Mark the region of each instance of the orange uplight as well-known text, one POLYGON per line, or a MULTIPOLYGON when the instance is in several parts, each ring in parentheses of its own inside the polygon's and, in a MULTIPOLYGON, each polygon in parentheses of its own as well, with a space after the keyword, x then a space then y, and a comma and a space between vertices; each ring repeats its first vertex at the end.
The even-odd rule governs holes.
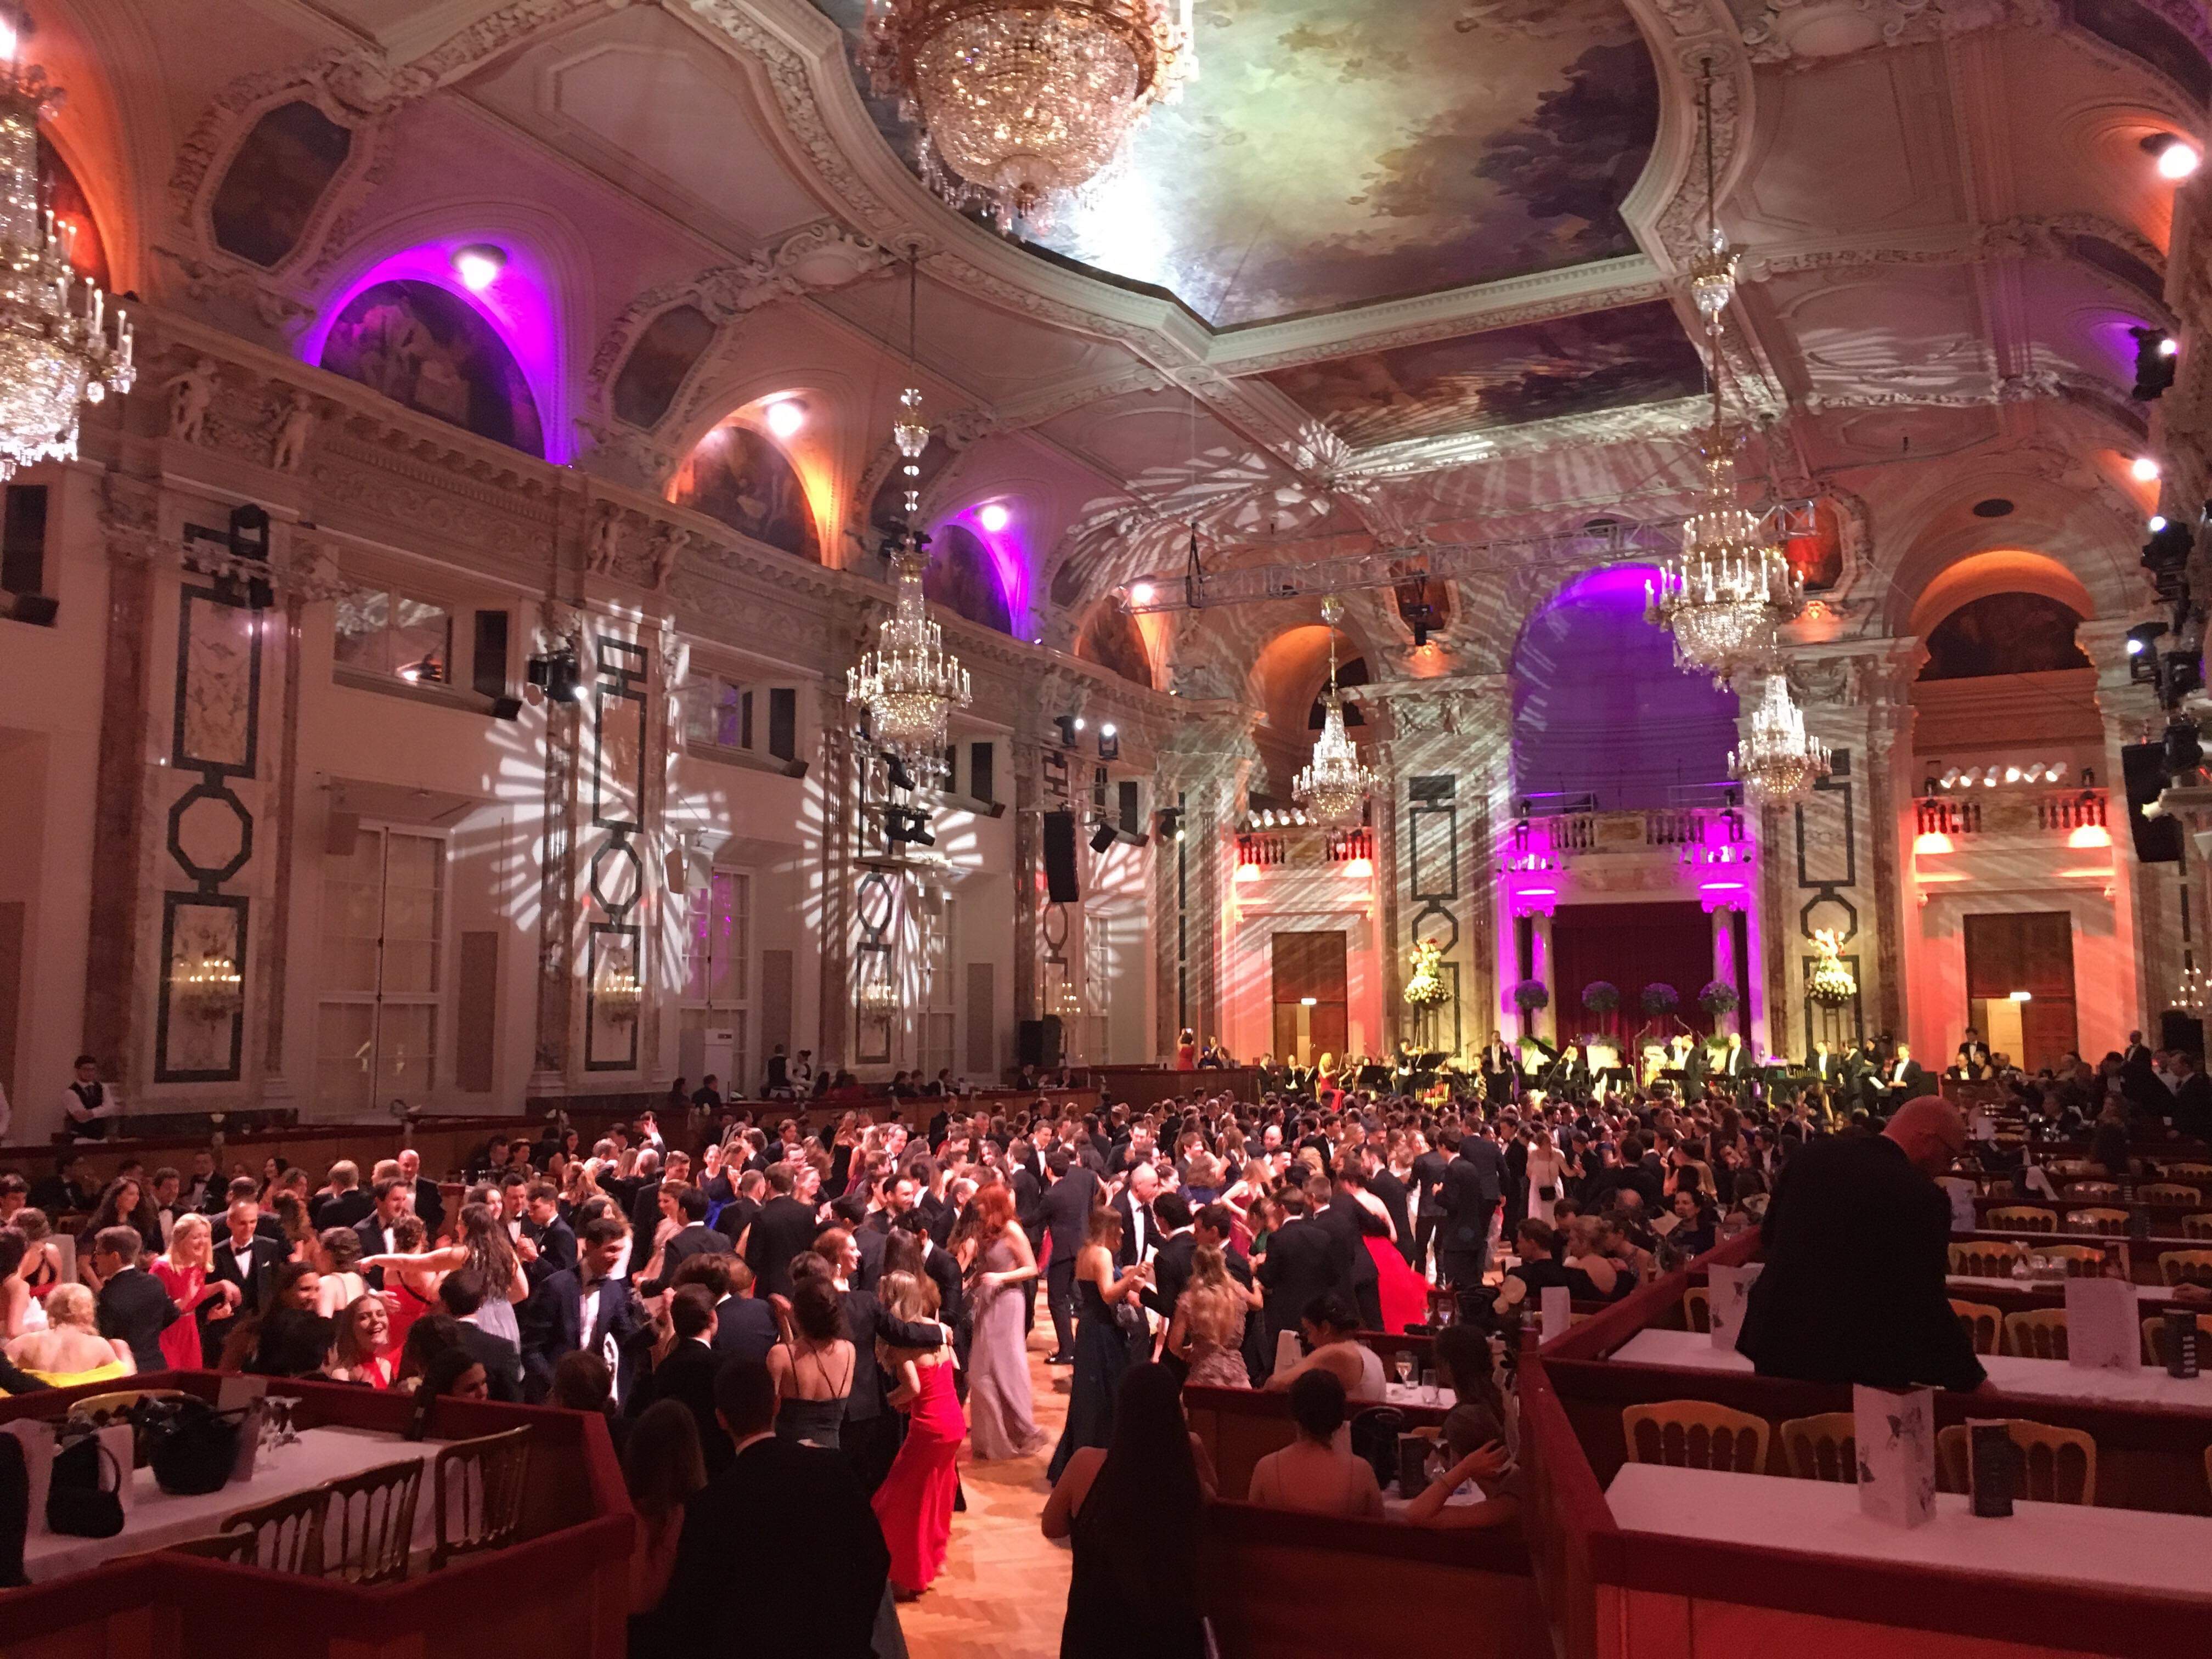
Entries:
POLYGON ((1346 873, 1358 878, 1364 879, 1371 877, 1373 873, 1372 863, 1368 858, 1356 857, 1346 861, 1344 867, 1346 873))
POLYGON ((1947 833, 1941 832, 1923 832, 1916 837, 1914 850, 1916 856, 1948 854, 1955 850, 1954 843, 1947 833))
POLYGON ((2076 828, 2069 833, 2067 842, 2069 848, 2109 848, 2112 843, 2108 830, 2102 825, 2088 824, 2076 828))
POLYGON ((1258 866, 1251 863, 1240 863, 1237 867, 1234 878, 1239 884, 1256 877, 1258 871, 1258 866))

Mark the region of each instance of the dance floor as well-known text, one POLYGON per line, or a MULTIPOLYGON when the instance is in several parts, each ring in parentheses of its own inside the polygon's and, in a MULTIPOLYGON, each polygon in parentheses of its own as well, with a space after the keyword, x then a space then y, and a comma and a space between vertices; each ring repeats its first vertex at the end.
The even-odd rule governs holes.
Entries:
POLYGON ((1056 1659, 1070 1570, 1066 1547, 1044 1540, 1037 1523, 1049 1487, 1043 1471, 1065 1419, 1070 1370, 1047 1369, 1042 1362, 1050 1346, 1051 1327, 1040 1300, 1037 1324, 1029 1344, 1036 1420, 1049 1437, 1045 1451, 1030 1459, 977 1464, 963 1449, 961 1472, 968 1508, 955 1516, 945 1570, 918 1601, 900 1605, 899 1612, 911 1659, 1056 1659))

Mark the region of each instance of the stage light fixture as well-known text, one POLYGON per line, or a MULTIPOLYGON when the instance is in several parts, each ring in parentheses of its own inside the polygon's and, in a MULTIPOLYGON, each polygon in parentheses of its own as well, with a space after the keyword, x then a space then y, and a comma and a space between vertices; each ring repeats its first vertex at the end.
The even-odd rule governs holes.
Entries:
POLYGON ((935 842, 927 814, 916 809, 893 805, 885 808, 886 841, 892 845, 933 846, 935 842))
POLYGON ((1177 807, 1162 808, 1156 815, 1156 830, 1161 840, 1180 842, 1182 837, 1183 809, 1177 807))
POLYGON ((1139 581, 1132 585, 1128 591, 1129 600, 1133 605, 1141 606, 1151 605, 1156 595, 1156 591, 1152 584, 1147 581, 1139 581))
POLYGON ((506 250, 495 245, 481 243, 462 246, 451 256, 450 264, 457 278, 472 293, 480 293, 495 281, 502 272, 507 258, 506 250))
POLYGON ((2202 767, 2204 758, 2203 750, 2193 722, 2177 715, 2170 721, 2164 734, 2163 757, 2167 773, 2176 777, 2202 767))
POLYGON ((787 440, 793 436, 804 427, 805 421, 805 406, 796 399, 784 398, 769 404, 763 412, 763 419, 771 434, 780 440, 787 440))
POLYGON ((1103 854, 1114 845, 1117 839, 1117 832, 1112 825, 1103 822, 1095 829, 1090 839, 1090 844, 1092 851, 1097 854, 1103 854))
POLYGON ((911 793, 916 787, 914 779, 902 763, 896 757, 887 757, 888 780, 891 787, 911 793))
POLYGON ((565 649, 532 657, 527 663, 527 684, 538 689, 549 701, 573 703, 581 701, 581 676, 577 658, 572 650, 565 649))
POLYGON ((1011 511, 1001 502, 994 501, 985 504, 979 511, 977 515, 979 525, 988 533, 996 534, 1005 530, 1011 520, 1011 511))
POLYGON ((2202 163, 2202 154, 2196 147, 2180 136, 2168 132, 2155 132, 2141 140, 2141 148, 2154 158, 2156 172, 2161 179, 2179 182, 2193 175, 2202 163))
POLYGON ((2154 401, 2171 387, 2175 378, 2179 346, 2171 336, 2163 329, 2137 325, 2128 331, 2136 343, 2135 381, 2130 392, 2136 401, 2154 401))
POLYGON ((2132 460, 2130 466, 2130 476, 2137 482, 2145 483, 2154 482, 2160 477, 2161 470, 2159 463, 2154 457, 2138 456, 2132 460))
POLYGON ((1111 721, 1100 726, 1097 740, 1098 758, 1103 763, 1118 760, 1120 750, 1117 727, 1111 721))

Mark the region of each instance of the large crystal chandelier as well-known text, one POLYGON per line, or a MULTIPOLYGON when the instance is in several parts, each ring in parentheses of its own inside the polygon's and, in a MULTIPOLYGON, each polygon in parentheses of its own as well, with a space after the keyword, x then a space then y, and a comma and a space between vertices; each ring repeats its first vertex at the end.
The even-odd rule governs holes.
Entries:
POLYGON ((0 16, 0 479, 9 478, 19 466, 76 456, 80 404, 128 392, 135 380, 132 329, 119 306, 109 320, 103 290, 75 271, 69 260, 73 233, 40 204, 38 122, 58 106, 62 94, 48 86, 42 68, 20 62, 21 37, 14 21, 0 16))
POLYGON ((1750 733, 1729 757, 1730 773, 1765 803, 1780 805, 1804 799, 1832 769, 1828 747, 1807 732, 1802 714, 1790 694, 1786 675, 1778 665, 1767 674, 1761 701, 1749 716, 1750 733))
POLYGON ((925 180, 957 207, 986 206, 1004 229, 1021 221, 1035 230, 1048 229, 1055 201, 1085 185, 1115 158, 1134 122, 1176 86, 1188 64, 1189 29, 1158 0, 869 0, 867 63, 878 93, 899 100, 901 116, 917 125, 918 162, 925 180))
MULTIPOLYGON (((925 555, 912 520, 919 504, 919 459, 930 435, 921 415, 921 392, 910 386, 902 396, 893 432, 908 479, 905 530, 891 557, 895 591, 894 613, 880 624, 876 645, 848 673, 848 698, 865 708, 875 747, 900 763, 915 787, 932 786, 944 778, 948 719, 952 710, 967 707, 971 696, 969 672, 943 646, 941 627, 927 617, 923 586, 925 555)), ((910 260, 908 361, 914 362, 916 277, 910 260)))
POLYGON ((1324 824, 1347 827, 1361 822, 1366 799, 1376 782, 1376 775, 1362 763, 1346 729, 1337 679, 1335 626, 1342 613, 1341 603, 1332 595, 1322 601, 1322 616, 1330 630, 1328 680, 1322 700, 1324 712, 1323 727, 1314 746, 1311 762, 1295 779, 1292 790, 1293 800, 1324 824))

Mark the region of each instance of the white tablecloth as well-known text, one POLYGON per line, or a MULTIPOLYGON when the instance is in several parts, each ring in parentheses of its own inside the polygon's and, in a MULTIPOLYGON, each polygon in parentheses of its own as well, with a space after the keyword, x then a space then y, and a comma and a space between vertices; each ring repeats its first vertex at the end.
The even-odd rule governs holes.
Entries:
MULTIPOLYGON (((1948 1288, 1960 1294, 1960 1299, 1971 1299, 1967 1292, 2018 1291, 2044 1291, 2055 1302, 2063 1299, 2064 1281, 2048 1282, 2039 1285, 2034 1281, 2019 1281, 2011 1279, 1952 1274, 1947 1280, 1948 1288)), ((2145 1304, 2163 1304, 2172 1300, 2171 1291, 2166 1286, 2137 1284, 2135 1288, 2138 1300, 2145 1304)))
POLYGON ((1384 1403, 1393 1407, 1425 1407, 1449 1411, 1456 1404, 1455 1394, 1450 1388, 1438 1387, 1432 1400, 1419 1384, 1401 1384, 1394 1381, 1386 1382, 1384 1403))
MULTIPOLYGON (((2185 1380, 2172 1378, 2163 1369, 2106 1370, 2075 1366, 2068 1363, 2007 1355, 1986 1355, 1980 1357, 1992 1386, 2006 1393, 2025 1396, 2109 1405, 2149 1405, 2212 1409, 2212 1373, 2185 1380)), ((1736 1352, 1715 1348, 1708 1334, 1647 1328, 1611 1354, 1612 1360, 1708 1370, 1751 1372, 1752 1361, 1736 1352)))
POLYGON ((1938 1493, 1935 1520, 1911 1530, 1861 1515, 1856 1486, 1844 1484, 1631 1463, 1619 1471, 1606 1495, 1615 1522, 1625 1530, 1771 1548, 1801 1554, 2009 1575, 2107 1589, 2145 1590, 2202 1598, 2212 1610, 2212 1518, 2171 1513, 2019 1501, 2011 1518, 1974 1518, 1964 1496, 1938 1493))
MULTIPOLYGON (((343 1477, 409 1458, 427 1459, 440 1448, 437 1441, 409 1442, 393 1435, 343 1427, 304 1429, 297 1443, 258 1459, 252 1479, 203 1495, 177 1496, 161 1492, 149 1468, 133 1472, 133 1494, 122 1533, 106 1540, 36 1533, 27 1540, 26 1571, 32 1582, 44 1582, 94 1567, 114 1557, 138 1553, 215 1533, 233 1513, 343 1477)), ((416 1518, 415 1545, 427 1550, 434 1540, 434 1507, 426 1470, 416 1518)))

